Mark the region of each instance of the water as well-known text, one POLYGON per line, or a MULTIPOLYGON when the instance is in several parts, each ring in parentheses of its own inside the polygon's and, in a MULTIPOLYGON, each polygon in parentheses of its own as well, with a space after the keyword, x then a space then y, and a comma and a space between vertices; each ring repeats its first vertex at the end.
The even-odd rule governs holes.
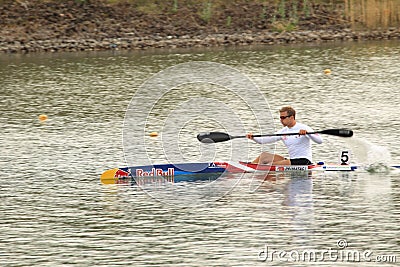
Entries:
MULTIPOLYGON (((381 266, 396 266, 400 260, 399 225, 400 182, 398 172, 378 169, 377 172, 296 174, 271 176, 263 182, 259 179, 241 179, 237 176, 219 180, 212 190, 202 183, 182 183, 171 191, 158 187, 151 192, 128 186, 109 187, 100 184, 99 177, 104 170, 125 165, 125 160, 161 162, 243 159, 252 159, 263 149, 275 149, 275 146, 260 146, 241 139, 209 146, 199 143, 195 137, 199 132, 219 129, 239 136, 248 131, 268 133, 280 127, 277 117, 280 106, 291 104, 298 112, 297 119, 318 130, 332 128, 352 128, 356 134, 351 140, 324 135, 324 145, 313 145, 314 161, 338 162, 340 149, 350 150, 352 162, 387 165, 400 163, 398 121, 400 49, 397 42, 362 43, 230 49, 133 52, 115 52, 64 54, 0 55, 1 106, 1 148, 0 256, 2 266, 299 266, 307 265, 348 266, 355 264, 341 254, 350 250, 364 255, 359 266, 378 266, 377 260, 387 260, 381 266), (237 97, 229 89, 237 79, 207 83, 179 84, 154 100, 163 83, 152 83, 154 89, 145 87, 157 78, 158 72, 193 61, 223 64, 250 79, 260 89, 237 97), (135 117, 126 116, 129 123, 124 124, 125 113, 133 96, 135 103, 150 101, 156 103, 145 111, 140 104, 130 110, 137 116, 147 111, 146 122, 132 123, 135 117), (338 250, 337 254, 325 255, 310 262, 295 256, 307 250, 317 252, 338 250), (50 119, 43 124, 38 121, 39 114, 47 114, 50 119), (160 135, 154 139, 147 136, 150 131, 157 131, 160 135), (323 69, 332 69, 332 75, 324 75, 323 69), (129 142, 133 136, 142 136, 140 140, 129 142), (156 200, 146 193, 152 193, 156 200)), ((276 151, 285 154, 285 148, 278 143, 276 151)), ((166 81, 174 84, 179 76, 166 81)))

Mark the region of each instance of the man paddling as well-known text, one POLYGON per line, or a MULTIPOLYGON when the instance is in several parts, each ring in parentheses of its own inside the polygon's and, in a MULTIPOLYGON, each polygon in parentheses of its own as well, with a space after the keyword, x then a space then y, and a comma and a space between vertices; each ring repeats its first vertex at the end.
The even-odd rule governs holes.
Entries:
POLYGON ((297 122, 295 118, 296 112, 292 107, 288 106, 280 109, 280 120, 284 128, 277 132, 280 134, 289 133, 298 133, 299 135, 266 136, 264 137, 253 137, 253 133, 248 133, 246 137, 260 144, 273 143, 281 140, 287 146, 290 159, 288 159, 280 155, 263 152, 252 162, 259 164, 288 165, 312 165, 312 157, 311 140, 320 145, 323 141, 319 134, 308 134, 308 132, 314 132, 312 128, 304 124, 297 122))

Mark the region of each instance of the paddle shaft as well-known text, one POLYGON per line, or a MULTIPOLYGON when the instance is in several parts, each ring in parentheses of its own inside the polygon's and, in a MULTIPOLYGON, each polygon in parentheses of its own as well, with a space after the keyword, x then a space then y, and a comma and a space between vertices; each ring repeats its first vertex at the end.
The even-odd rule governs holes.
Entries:
MULTIPOLYGON (((253 137, 261 137, 276 136, 280 136, 295 135, 299 135, 299 133, 280 133, 278 134, 271 134, 257 135, 253 135, 253 137)), ((230 139, 240 138, 244 138, 248 136, 230 136, 230 139)), ((318 134, 323 133, 322 131, 319 131, 315 132, 309 132, 306 134, 318 134)))

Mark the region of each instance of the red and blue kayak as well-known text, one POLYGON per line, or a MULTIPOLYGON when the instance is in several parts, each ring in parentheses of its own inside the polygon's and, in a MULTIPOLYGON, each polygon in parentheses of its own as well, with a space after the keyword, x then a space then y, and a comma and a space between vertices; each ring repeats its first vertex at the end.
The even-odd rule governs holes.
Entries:
POLYGON ((180 181, 191 180, 195 177, 199 178, 200 175, 207 177, 213 174, 232 173, 276 172, 327 171, 355 171, 359 167, 356 165, 327 165, 323 164, 319 165, 266 165, 243 162, 218 162, 196 163, 161 164, 116 168, 105 171, 101 176, 101 181, 107 184, 111 183, 113 184, 120 180, 131 178, 161 177, 174 182, 180 181))

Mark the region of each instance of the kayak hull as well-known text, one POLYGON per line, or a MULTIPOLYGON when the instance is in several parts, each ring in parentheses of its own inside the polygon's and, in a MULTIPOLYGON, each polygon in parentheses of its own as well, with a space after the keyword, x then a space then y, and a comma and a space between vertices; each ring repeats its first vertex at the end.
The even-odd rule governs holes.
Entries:
POLYGON ((207 163, 190 163, 168 164, 160 164, 141 166, 117 168, 105 171, 101 176, 101 181, 105 183, 108 179, 112 183, 119 179, 128 178, 162 177, 165 180, 173 182, 177 182, 181 176, 186 176, 199 177, 200 174, 205 174, 240 173, 269 172, 293 172, 316 171, 355 171, 358 167, 355 165, 290 165, 286 166, 253 164, 254 163, 240 162, 209 162, 207 163))

